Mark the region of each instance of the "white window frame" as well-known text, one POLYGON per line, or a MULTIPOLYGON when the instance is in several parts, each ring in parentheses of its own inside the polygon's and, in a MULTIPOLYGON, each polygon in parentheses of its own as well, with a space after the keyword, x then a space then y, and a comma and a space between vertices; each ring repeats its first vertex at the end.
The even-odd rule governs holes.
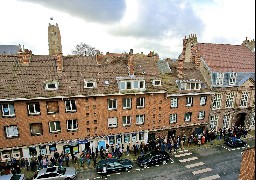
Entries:
POLYGON ((141 91, 145 90, 145 80, 128 80, 126 81, 119 81, 119 90, 123 91, 124 90, 137 90, 141 91), (128 87, 128 83, 130 84, 128 87))
POLYGON ((132 98, 124 98, 123 97, 122 102, 123 109, 131 109, 132 107, 132 98))
POLYGON ((192 112, 186 112, 184 116, 184 121, 186 122, 190 122, 192 119, 192 112), (187 117, 187 115, 188 115, 188 116, 187 117))
POLYGON ((221 109, 222 94, 220 93, 216 93, 215 95, 214 93, 212 104, 212 110, 221 109))
POLYGON ((216 85, 219 86, 223 85, 224 75, 224 73, 219 73, 221 72, 215 74, 217 75, 216 78, 216 85))
POLYGON ((215 115, 211 115, 210 118, 210 129, 218 131, 217 130, 217 129, 219 117, 217 114, 213 114, 215 115))
POLYGON ((230 75, 229 81, 229 85, 235 85, 236 81, 237 73, 233 72, 231 72, 230 75))
POLYGON ((117 99, 109 99, 107 100, 108 106, 108 110, 116 110, 117 108, 117 99))
POLYGON ((205 111, 199 111, 198 115, 198 119, 201 120, 203 120, 205 117, 205 111))
POLYGON ((51 91, 56 90, 58 90, 59 84, 59 82, 58 82, 52 81, 54 82, 47 82, 45 85, 45 90, 51 91), (52 85, 54 85, 54 87, 49 87, 52 85))
POLYGON ((229 114, 224 114, 223 119, 223 127, 224 129, 229 128, 230 128, 231 116, 231 114, 227 113, 229 114))
POLYGON ((96 81, 92 80, 84 80, 84 88, 90 88, 88 89, 92 88, 96 88, 97 86, 97 85, 96 81), (89 84, 92 84, 90 87, 89 84))
POLYGON ((18 126, 16 125, 8 125, 10 126, 5 126, 5 131, 7 139, 8 138, 19 137, 19 133, 18 126))
POLYGON ((145 106, 145 97, 138 97, 140 98, 136 98, 136 106, 137 110, 139 108, 144 108, 145 106))
POLYGON ((70 131, 74 131, 78 130, 78 120, 76 119, 70 119, 66 121, 67 125, 67 130, 70 131), (69 128, 69 124, 71 127, 72 128, 69 128))
POLYGON ((187 96, 186 99, 186 106, 190 107, 193 106, 193 97, 191 96, 187 96))
POLYGON ((10 103, 5 103, 1 105, 2 109, 2 116, 5 117, 14 117, 15 115, 14 104, 10 103), (6 106, 8 107, 3 107, 6 106), (7 113, 8 111, 8 115, 7 113))
POLYGON ((170 116, 169 123, 172 124, 177 123, 177 113, 175 114, 170 114, 170 116))
POLYGON ((174 97, 176 98, 171 98, 171 108, 177 108, 178 106, 178 98, 174 97))
POLYGON ((161 80, 153 80, 152 83, 153 86, 163 86, 161 84, 161 80), (157 84, 157 82, 158 82, 158 83, 157 84))
POLYGON ((118 123, 117 117, 109 117, 108 120, 108 127, 111 128, 116 128, 118 126, 117 122, 118 123))
POLYGON ((226 104, 225 102, 226 106, 224 107, 229 108, 233 108, 234 107, 235 93, 234 92, 230 92, 226 94, 226 104))
POLYGON ((139 125, 144 124, 145 120, 145 114, 140 114, 142 115, 136 115, 136 125, 139 125))
POLYGON ((242 91, 240 103, 240 107, 247 107, 248 106, 249 98, 249 92, 245 91, 243 93, 242 91))
POLYGON ((123 126, 130 126, 131 124, 131 118, 132 120, 131 116, 122 116, 122 120, 123 126))
POLYGON ((50 133, 56 133, 61 132, 61 128, 60 121, 50 121, 49 124, 49 129, 50 133), (54 126, 54 129, 51 129, 51 124, 55 125, 54 126), (59 125, 60 129, 57 129, 57 125, 59 122, 59 125))
POLYGON ((28 110, 28 114, 31 115, 39 115, 40 113, 40 106, 39 102, 34 102, 36 103, 29 103, 27 106, 28 110), (39 111, 35 110, 38 108, 36 108, 37 104, 38 106, 39 111), (32 113, 31 109, 32 107, 33 111, 32 113))
POLYGON ((200 99, 200 105, 202 106, 206 105, 207 97, 208 96, 201 96, 200 99))
POLYGON ((76 102, 75 100, 65 100, 65 108, 66 112, 76 112, 77 111, 76 102), (70 109, 66 109, 69 107, 70 107, 70 109), (69 106, 66 105, 70 104, 69 105, 69 106))
POLYGON ((130 143, 130 138, 131 140, 130 136, 130 135, 131 134, 127 133, 125 134, 124 135, 124 143, 130 143))
POLYGON ((180 84, 180 90, 186 90, 186 85, 187 87, 186 83, 182 82, 180 84))

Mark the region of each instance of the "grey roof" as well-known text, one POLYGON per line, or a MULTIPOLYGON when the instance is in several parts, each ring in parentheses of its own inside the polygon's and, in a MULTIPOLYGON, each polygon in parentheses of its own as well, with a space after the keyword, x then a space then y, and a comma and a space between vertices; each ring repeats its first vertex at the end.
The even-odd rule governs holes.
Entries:
POLYGON ((171 70, 169 66, 168 62, 160 60, 157 62, 157 66, 159 70, 160 70, 162 74, 169 73, 171 73, 171 70))
POLYGON ((243 78, 241 80, 237 79, 237 85, 240 86, 244 83, 249 79, 251 78, 252 79, 255 81, 255 73, 245 73, 248 75, 243 76, 243 78))
POLYGON ((20 46, 18 45, 0 45, 0 54, 15 55, 16 55, 20 48, 20 46))

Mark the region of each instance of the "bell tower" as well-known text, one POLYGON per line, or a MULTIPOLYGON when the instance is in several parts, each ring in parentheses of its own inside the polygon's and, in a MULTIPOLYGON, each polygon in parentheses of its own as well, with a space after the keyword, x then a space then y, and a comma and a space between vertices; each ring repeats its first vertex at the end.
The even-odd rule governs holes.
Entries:
POLYGON ((56 25, 51 25, 49 22, 48 31, 48 41, 49 51, 49 55, 57 55, 62 54, 62 50, 61 39, 60 31, 57 22, 56 25))

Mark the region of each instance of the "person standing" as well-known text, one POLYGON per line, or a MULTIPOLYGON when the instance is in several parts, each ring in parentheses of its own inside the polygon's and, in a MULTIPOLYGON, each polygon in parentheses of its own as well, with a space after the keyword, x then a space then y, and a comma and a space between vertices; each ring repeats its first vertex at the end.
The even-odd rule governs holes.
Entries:
POLYGON ((28 172, 29 170, 29 162, 27 157, 25 160, 25 165, 28 172))
POLYGON ((126 151, 126 155, 129 156, 130 146, 130 142, 128 145, 127 143, 126 151))
POLYGON ((69 154, 66 154, 65 158, 66 166, 69 167, 69 154))

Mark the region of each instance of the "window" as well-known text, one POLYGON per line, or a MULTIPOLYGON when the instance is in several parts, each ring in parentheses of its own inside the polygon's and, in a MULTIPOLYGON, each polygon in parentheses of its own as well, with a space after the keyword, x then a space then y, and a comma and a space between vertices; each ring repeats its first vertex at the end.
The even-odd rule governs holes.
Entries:
POLYGON ((145 114, 141 114, 143 115, 136 115, 136 123, 137 125, 144 124, 145 116, 145 114))
POLYGON ((123 105, 123 109, 131 109, 132 107, 132 99, 130 98, 123 98, 122 101, 123 105))
POLYGON ((198 118, 199 120, 203 120, 205 117, 205 111, 199 111, 198 118))
POLYGON ((181 83, 180 86, 180 90, 186 90, 186 83, 181 83))
POLYGON ((47 103, 46 101, 47 114, 54 114, 59 113, 59 110, 58 101, 48 101, 47 103))
POLYGON ((178 106, 178 98, 171 98, 171 108, 177 108, 178 106))
POLYGON ((216 85, 223 85, 224 74, 222 73, 217 73, 216 81, 216 85))
POLYGON ((186 106, 192 106, 193 104, 193 97, 191 96, 187 97, 186 98, 186 106))
POLYGON ((212 130, 216 130, 217 132, 217 127, 219 116, 217 115, 211 115, 210 118, 210 129, 212 130))
POLYGON ((212 108, 213 110, 218 109, 222 108, 221 107, 222 94, 218 93, 213 96, 212 108))
POLYGON ((129 143, 130 141, 130 134, 124 134, 124 143, 129 143))
POLYGON ((43 132, 42 123, 32 123, 31 125, 30 123, 30 128, 31 136, 39 136, 43 135, 43 132))
POLYGON ((223 119, 223 127, 224 129, 229 128, 230 128, 230 124, 231 116, 230 114, 224 114, 223 119))
POLYGON ((175 123, 177 123, 177 114, 170 114, 170 124, 175 123))
POLYGON ((144 140, 144 132, 139 132, 139 141, 140 141, 144 140))
POLYGON ((117 100, 115 99, 108 99, 108 110, 116 110, 117 108, 117 100))
POLYGON ((240 106, 243 107, 247 107, 248 106, 249 94, 248 92, 243 92, 241 97, 240 106))
POLYGON ((206 103, 207 97, 205 96, 201 96, 200 99, 200 105, 202 106, 206 105, 206 103))
POLYGON ((161 80, 153 80, 153 83, 152 81, 153 86, 161 86, 161 80))
POLYGON ((30 103, 26 106, 28 106, 28 114, 31 115, 39 115, 40 113, 40 107, 38 102, 34 102, 36 103, 30 103))
POLYGON ((45 90, 50 90, 48 91, 54 90, 58 90, 59 83, 55 81, 53 82, 47 82, 45 85, 45 90))
POLYGON ((117 118, 115 117, 110 117, 112 118, 108 118, 108 127, 111 128, 117 127, 117 118))
POLYGON ((230 74, 229 81, 229 85, 235 85, 236 81, 236 76, 238 75, 234 72, 231 72, 230 74))
POLYGON ((200 90, 201 88, 201 83, 197 82, 193 82, 187 83, 182 82, 181 84, 180 82, 180 90, 200 90))
POLYGON ((127 126, 131 125, 131 116, 124 116, 122 117, 123 125, 123 126, 127 126))
POLYGON ((76 131, 78 128, 78 123, 76 119, 72 120, 67 120, 67 130, 70 131, 76 131))
POLYGON ((61 131, 60 122, 61 121, 51 121, 50 123, 49 121, 49 126, 51 134, 52 133, 57 133, 61 131))
POLYGON ((75 100, 66 100, 65 102, 66 112, 76 112, 77 111, 76 104, 75 100))
POLYGON ((94 124, 97 124, 97 120, 94 120, 94 124))
POLYGON ((137 140, 137 134, 136 133, 132 133, 132 142, 136 142, 137 140))
POLYGON ((122 90, 141 90, 139 91, 145 90, 145 80, 135 80, 133 81, 120 81, 119 84, 119 89, 122 90))
POLYGON ((145 98, 143 97, 139 98, 137 98, 136 101, 136 107, 139 108, 144 108, 145 106, 145 98))
POLYGON ((92 80, 84 80, 84 88, 96 88, 96 82, 92 80))
POLYGON ((9 125, 11 126, 6 126, 4 127, 5 129, 6 138, 14 138, 19 137, 19 133, 18 128, 16 125, 9 125))
POLYGON ((186 114, 185 112, 184 121, 187 122, 191 121, 192 116, 192 112, 187 112, 186 114))
POLYGON ((10 103, 11 104, 2 104, 2 116, 5 117, 14 117, 15 115, 14 109, 14 105, 10 103))
POLYGON ((234 106, 234 92, 229 92, 228 94, 227 92, 226 99, 226 108, 233 108, 234 106))

